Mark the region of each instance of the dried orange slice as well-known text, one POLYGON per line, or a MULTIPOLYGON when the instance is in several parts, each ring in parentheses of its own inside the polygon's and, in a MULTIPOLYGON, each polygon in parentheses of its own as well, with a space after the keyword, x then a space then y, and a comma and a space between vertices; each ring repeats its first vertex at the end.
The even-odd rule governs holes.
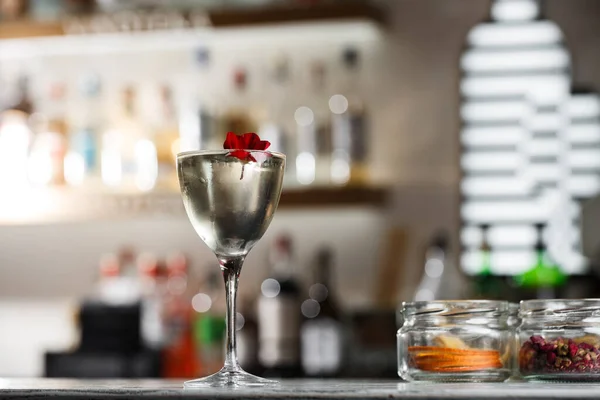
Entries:
POLYGON ((430 372, 465 372, 493 368, 501 368, 503 365, 501 360, 499 351, 484 349, 480 350, 472 349, 459 349, 443 347, 427 346, 410 346, 408 350, 412 364, 419 369, 430 372))

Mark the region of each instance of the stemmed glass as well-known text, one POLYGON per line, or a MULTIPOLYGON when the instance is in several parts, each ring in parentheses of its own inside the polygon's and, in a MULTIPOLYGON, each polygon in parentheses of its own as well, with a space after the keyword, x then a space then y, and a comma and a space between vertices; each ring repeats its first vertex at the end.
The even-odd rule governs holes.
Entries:
POLYGON ((177 157, 177 165, 180 187, 184 205, 188 216, 196 232, 217 257, 225 281, 227 310, 226 317, 226 351, 224 367, 218 372, 207 377, 185 382, 184 388, 193 388, 209 386, 259 386, 276 383, 247 373, 239 366, 236 353, 236 296, 239 277, 245 257, 266 231, 272 219, 280 198, 285 165, 285 156, 278 153, 254 150, 247 150, 250 156, 243 160, 231 156, 229 149, 219 151, 197 151, 180 153, 177 157))

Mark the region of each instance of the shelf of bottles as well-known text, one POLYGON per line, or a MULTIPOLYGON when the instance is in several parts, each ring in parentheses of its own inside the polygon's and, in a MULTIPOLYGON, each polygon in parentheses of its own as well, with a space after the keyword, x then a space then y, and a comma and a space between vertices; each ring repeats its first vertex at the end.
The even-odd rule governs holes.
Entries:
POLYGON ((17 42, 0 40, 0 100, 2 107, 0 118, 0 184, 4 189, 0 200, 0 223, 14 224, 146 215, 183 215, 174 158, 179 151, 221 148, 226 132, 255 132, 273 144, 270 149, 287 154, 287 165, 281 207, 355 205, 381 206, 385 203, 387 188, 375 184, 369 173, 369 108, 363 99, 364 61, 377 47, 379 36, 376 31, 355 29, 350 26, 309 24, 303 27, 268 30, 243 30, 200 40, 192 35, 173 36, 169 33, 152 33, 156 46, 139 46, 144 41, 128 42, 136 35, 104 37, 102 51, 90 44, 91 52, 83 50, 85 39, 79 48, 67 40, 62 52, 60 39, 46 45, 23 39, 17 42), (160 41, 173 45, 160 47, 160 41))
POLYGON ((581 273, 587 269, 587 261, 581 253, 581 240, 579 228, 581 201, 597 195, 600 190, 600 151, 600 96, 592 91, 583 91, 575 88, 570 77, 571 59, 558 26, 542 16, 539 3, 532 0, 495 0, 492 4, 490 20, 475 27, 468 35, 468 47, 462 58, 463 77, 461 90, 464 101, 461 112, 464 125, 461 135, 463 150, 461 165, 463 171, 461 216, 463 221, 461 236, 463 249, 461 267, 470 274, 514 275, 531 280, 530 271, 540 271, 540 253, 545 254, 541 276, 558 268, 565 275, 581 273))
MULTIPOLYGON (((225 295, 220 271, 216 260, 207 260, 201 273, 190 264, 188 258, 178 251, 165 256, 144 252, 138 254, 134 248, 124 247, 118 252, 103 255, 99 262, 95 287, 79 304, 76 321, 80 336, 78 344, 66 352, 52 352, 46 355, 45 377, 82 378, 81 365, 93 365, 97 377, 115 377, 114 360, 145 360, 136 371, 135 377, 194 378, 217 372, 223 366, 225 331, 225 295), (112 358, 98 358, 96 354, 110 352, 112 358)), ((335 283, 340 264, 333 248, 326 246, 315 248, 310 260, 308 279, 300 279, 297 261, 296 243, 289 235, 277 235, 268 252, 269 274, 261 278, 260 289, 242 293, 237 311, 237 357, 243 368, 252 373, 274 378, 323 377, 393 377, 395 373, 394 341, 364 331, 365 325, 383 333, 395 329, 394 313, 365 310, 358 313, 348 313, 341 305, 335 283)))

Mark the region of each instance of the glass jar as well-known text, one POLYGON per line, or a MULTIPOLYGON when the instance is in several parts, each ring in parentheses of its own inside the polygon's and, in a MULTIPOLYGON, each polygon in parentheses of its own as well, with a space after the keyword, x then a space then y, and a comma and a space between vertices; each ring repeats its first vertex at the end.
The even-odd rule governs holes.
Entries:
POLYGON ((502 301, 467 300, 463 301, 443 301, 402 303, 403 324, 397 333, 398 355, 398 373, 401 378, 410 381, 466 381, 497 382, 506 380, 510 375, 512 353, 511 338, 514 338, 507 325, 508 313, 508 303, 502 301))
POLYGON ((519 303, 509 303, 509 311, 507 323, 509 329, 511 333, 511 340, 510 344, 512 347, 511 351, 512 355, 511 362, 511 376, 515 377, 518 376, 518 357, 516 356, 518 353, 520 342, 517 334, 517 330, 520 325, 521 321, 519 313, 520 307, 519 303))
POLYGON ((530 300, 521 302, 520 313, 522 322, 517 331, 519 342, 518 362, 520 376, 527 380, 593 381, 600 381, 600 299, 589 299, 569 300, 555 299, 553 300, 530 300))

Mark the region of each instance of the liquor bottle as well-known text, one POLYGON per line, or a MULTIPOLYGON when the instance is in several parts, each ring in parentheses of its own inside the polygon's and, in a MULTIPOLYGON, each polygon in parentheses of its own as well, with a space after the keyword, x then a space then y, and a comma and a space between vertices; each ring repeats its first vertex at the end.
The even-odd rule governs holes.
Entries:
POLYGON ((566 283, 567 277, 562 271, 559 266, 554 263, 547 249, 543 236, 546 224, 536 224, 537 236, 537 242, 535 247, 536 257, 535 263, 532 268, 515 278, 517 284, 525 293, 525 297, 542 298, 555 298, 557 289, 566 283))
POLYGON ((193 326, 198 362, 198 368, 197 372, 199 376, 206 376, 216 372, 222 367, 223 363, 225 330, 225 303, 222 297, 223 290, 220 284, 220 278, 219 273, 215 266, 210 265, 210 271, 198 292, 192 299, 192 305, 196 313, 193 326))
POLYGON ((160 113, 161 117, 154 136, 154 142, 156 147, 158 166, 158 186, 174 189, 178 187, 176 167, 176 156, 180 149, 180 139, 177 115, 174 104, 172 90, 166 85, 160 86, 160 113))
POLYGON ((302 324, 301 333, 302 365, 304 372, 307 376, 334 377, 340 374, 343 364, 343 333, 340 313, 334 297, 334 293, 330 280, 332 264, 332 254, 330 248, 323 248, 318 253, 314 282, 309 288, 309 298, 302 303, 301 309, 305 319, 302 324))
POLYGON ((491 290, 493 276, 491 266, 491 248, 488 241, 488 237, 489 225, 485 224, 480 226, 481 240, 479 251, 480 265, 479 270, 473 278, 473 286, 474 298, 487 298, 491 290))
POLYGON ((231 77, 233 92, 225 105, 224 112, 220 117, 218 133, 219 131, 218 139, 221 143, 225 138, 226 132, 234 132, 238 134, 257 131, 257 124, 250 116, 250 112, 251 104, 248 89, 248 71, 242 67, 238 67, 233 70, 231 77))
POLYGON ((137 279, 132 279, 125 275, 125 268, 117 254, 110 253, 102 256, 99 262, 99 275, 94 296, 99 301, 113 306, 130 305, 137 303, 140 299, 137 284, 137 279))
POLYGON ((307 81, 303 88, 302 105, 296 111, 294 115, 296 123, 297 146, 296 167, 296 175, 299 183, 304 184, 328 185, 330 181, 331 151, 331 133, 329 121, 329 114, 327 106, 327 98, 325 94, 327 90, 325 78, 325 65, 321 62, 315 62, 310 65, 307 76, 307 81))
POLYGON ((453 266, 449 252, 448 235, 444 232, 439 232, 433 238, 426 250, 425 255, 424 272, 420 283, 416 291, 414 301, 455 300, 463 297, 462 288, 462 280, 458 272, 453 266))
POLYGON ((189 79, 192 84, 193 90, 184 90, 180 106, 180 123, 181 151, 207 150, 221 148, 223 143, 220 139, 217 114, 218 95, 220 91, 215 89, 222 83, 215 80, 211 70, 211 54, 207 48, 201 47, 194 52, 194 60, 197 67, 189 79))
MULTIPOLYGON (((284 153, 291 159, 291 144, 288 136, 289 132, 290 112, 288 92, 290 87, 290 68, 288 58, 284 56, 274 57, 268 76, 268 90, 266 94, 267 102, 266 113, 259 127, 259 134, 262 139, 272 143, 268 150, 284 153)), ((291 162, 286 168, 284 179, 284 187, 294 186, 295 178, 295 166, 291 162)))
POLYGON ((269 150, 280 152, 288 154, 289 150, 289 146, 287 134, 288 116, 288 104, 286 93, 288 92, 290 84, 290 73, 289 60, 283 56, 273 58, 272 63, 268 76, 268 90, 266 94, 267 100, 266 115, 259 128, 259 134, 264 140, 268 140, 271 144, 269 150))
POLYGON ((0 20, 4 22, 4 21, 8 21, 17 20, 25 18, 29 10, 30 6, 30 2, 23 0, 13 0, 11 1, 4 1, 0 2, 0 20))
POLYGON ((159 265, 157 258, 151 254, 144 253, 138 256, 137 261, 140 285, 141 299, 141 333, 144 344, 147 348, 154 349, 162 349, 166 341, 165 322, 164 318, 165 292, 164 283, 160 276, 159 265))
POLYGON ((479 249, 480 263, 480 267, 479 271, 472 279, 472 284, 473 298, 500 300, 514 300, 511 296, 515 293, 510 288, 505 278, 497 275, 493 272, 492 249, 489 240, 489 225, 484 224, 480 226, 481 232, 481 245, 479 249))
POLYGON ((101 88, 101 83, 99 77, 95 75, 85 76, 82 81, 79 90, 81 108, 69 141, 69 151, 65 160, 65 180, 71 185, 80 185, 86 183, 95 184, 94 180, 98 172, 99 162, 99 137, 101 129, 102 119, 101 88))
POLYGON ((326 67, 324 63, 320 61, 315 61, 310 67, 311 105, 314 114, 316 133, 316 163, 315 184, 326 186, 331 183, 332 141, 331 122, 329 117, 328 98, 327 94, 329 90, 326 67))
POLYGON ((28 165, 28 171, 29 181, 35 185, 59 185, 64 184, 64 162, 66 154, 67 144, 66 133, 67 133, 65 105, 66 87, 63 82, 56 82, 49 87, 49 94, 42 114, 37 114, 38 118, 33 121, 35 136, 31 147, 28 165))
POLYGON ((264 375, 274 377, 293 377, 301 374, 299 347, 300 309, 300 288, 293 274, 293 266, 292 243, 290 238, 286 236, 280 236, 276 240, 270 254, 270 263, 272 267, 272 275, 261 283, 261 295, 258 300, 257 308, 258 322, 259 352, 258 357, 264 375))
POLYGON ((132 86, 128 86, 121 93, 121 106, 120 113, 114 126, 103 135, 102 146, 102 179, 105 184, 111 186, 120 186, 127 189, 134 188, 142 190, 149 190, 153 188, 156 182, 158 170, 155 144, 145 136, 145 129, 137 117, 136 108, 136 91, 132 86))
POLYGON ((302 105, 295 110, 294 117, 296 124, 296 138, 297 142, 296 147, 295 169, 297 182, 302 185, 310 185, 315 183, 316 177, 317 143, 317 129, 314 112, 311 108, 306 105, 302 105))
POLYGON ((163 352, 163 377, 172 378, 193 378, 198 370, 196 352, 193 337, 192 323, 193 313, 192 304, 188 289, 188 266, 186 257, 181 254, 174 254, 168 258, 167 265, 166 300, 165 304, 167 344, 163 352))
POLYGON ((33 105, 29 95, 29 81, 27 77, 23 77, 19 79, 17 86, 18 98, 14 103, 9 105, 0 115, 0 184, 4 188, 9 189, 26 187, 28 184, 28 179, 27 168, 29 151, 33 136, 28 120, 33 111, 33 105))
POLYGON ((343 75, 342 92, 334 95, 329 99, 329 105, 332 115, 332 142, 333 148, 331 166, 331 179, 334 184, 364 184, 368 179, 368 151, 367 122, 365 106, 358 92, 360 81, 360 71, 359 67, 360 61, 359 52, 353 48, 348 48, 343 51, 343 63, 344 71, 343 75))
POLYGON ((119 299, 121 291, 118 282, 120 271, 120 266, 117 255, 112 254, 104 254, 99 261, 98 280, 95 289, 94 297, 101 302, 111 304, 118 304, 122 302, 119 299))

